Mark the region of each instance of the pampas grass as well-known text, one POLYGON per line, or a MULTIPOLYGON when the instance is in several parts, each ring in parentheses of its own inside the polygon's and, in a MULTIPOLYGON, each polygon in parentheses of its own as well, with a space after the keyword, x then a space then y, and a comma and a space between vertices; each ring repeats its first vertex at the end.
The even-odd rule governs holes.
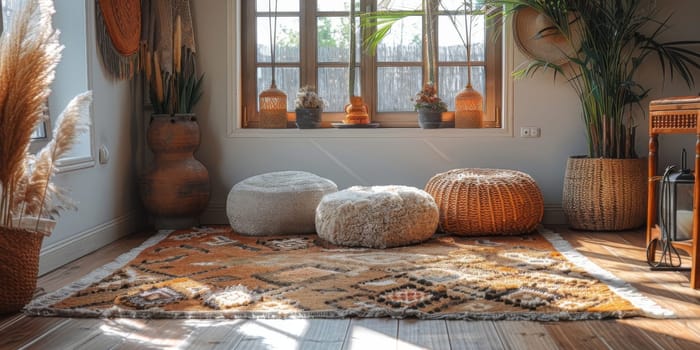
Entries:
POLYGON ((54 12, 53 2, 46 0, 28 2, 0 38, 0 162, 2 166, 0 173, 0 224, 10 226, 14 191, 25 171, 26 159, 32 133, 43 117, 44 104, 50 92, 49 86, 53 80, 55 67, 60 59, 61 47, 58 42, 58 35, 51 26, 51 16, 54 12))
POLYGON ((52 0, 29 0, 0 38, 0 165, 0 225, 13 227, 13 218, 21 218, 25 215, 48 216, 65 207, 58 204, 52 208, 52 197, 60 198, 60 192, 50 181, 56 170, 55 161, 71 147, 77 134, 85 129, 84 117, 91 99, 90 93, 77 96, 58 120, 53 140, 35 157, 29 153, 32 133, 43 119, 46 102, 51 91, 49 87, 54 79, 56 65, 60 62, 62 46, 58 42, 58 32, 53 29, 51 19, 55 11, 52 0))
POLYGON ((56 161, 68 152, 73 145, 77 135, 88 130, 88 121, 89 108, 92 97, 91 92, 85 92, 72 99, 57 120, 52 139, 34 158, 30 158, 29 166, 32 170, 29 174, 26 187, 19 197, 23 202, 22 211, 15 213, 16 217, 32 216, 41 217, 45 214, 53 216, 57 215, 59 210, 69 209, 70 202, 63 192, 52 184, 50 180, 57 170, 56 161))

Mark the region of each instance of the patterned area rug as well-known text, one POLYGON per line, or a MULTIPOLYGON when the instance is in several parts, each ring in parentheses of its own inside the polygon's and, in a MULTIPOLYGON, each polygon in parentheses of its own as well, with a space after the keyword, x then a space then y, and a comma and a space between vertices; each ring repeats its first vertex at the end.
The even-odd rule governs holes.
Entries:
POLYGON ((25 310, 27 314, 50 316, 159 318, 312 318, 379 317, 435 319, 506 320, 574 320, 637 316, 668 317, 672 315, 578 253, 556 233, 544 230, 537 234, 518 236, 471 238, 439 235, 422 244, 399 248, 381 250, 337 247, 320 241, 317 236, 246 237, 235 234, 227 227, 205 227, 171 232, 161 232, 134 250, 72 285, 34 300, 25 310))

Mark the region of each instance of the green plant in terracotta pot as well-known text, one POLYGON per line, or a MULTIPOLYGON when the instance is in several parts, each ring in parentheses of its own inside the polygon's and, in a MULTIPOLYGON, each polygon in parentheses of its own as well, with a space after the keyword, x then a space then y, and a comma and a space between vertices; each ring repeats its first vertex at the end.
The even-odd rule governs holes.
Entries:
POLYGON ((296 124, 299 129, 319 128, 321 125, 321 116, 323 109, 326 105, 325 100, 319 97, 314 86, 307 85, 300 88, 297 92, 295 102, 296 124))
POLYGON ((155 227, 159 229, 177 229, 190 227, 199 223, 198 217, 207 206, 210 195, 210 182, 207 168, 193 156, 200 144, 200 128, 193 110, 203 94, 202 88, 203 76, 197 73, 195 51, 181 44, 181 21, 179 15, 175 21, 173 45, 174 49, 172 67, 172 72, 164 69, 158 52, 148 57, 144 72, 150 88, 150 98, 153 110, 146 137, 147 143, 153 154, 153 160, 140 182, 140 192, 142 201, 146 209, 150 214, 155 227))
POLYGON ((555 79, 559 77, 568 82, 578 96, 587 143, 588 155, 569 157, 564 181, 563 208, 572 228, 593 230, 623 230, 641 226, 645 223, 647 179, 645 160, 636 158, 635 143, 636 116, 643 115, 642 101, 648 96, 649 91, 639 79, 645 62, 655 59, 659 78, 679 77, 691 87, 695 81, 691 69, 700 67, 700 53, 691 49, 699 41, 662 41, 662 36, 671 23, 670 17, 661 17, 655 1, 623 0, 485 0, 486 5, 502 6, 501 15, 513 15, 516 39, 534 45, 550 45, 556 52, 555 57, 538 56, 536 52, 524 50, 532 58, 513 74, 517 77, 530 76, 541 71, 553 71, 555 79), (539 26, 530 36, 519 32, 523 23, 539 26))

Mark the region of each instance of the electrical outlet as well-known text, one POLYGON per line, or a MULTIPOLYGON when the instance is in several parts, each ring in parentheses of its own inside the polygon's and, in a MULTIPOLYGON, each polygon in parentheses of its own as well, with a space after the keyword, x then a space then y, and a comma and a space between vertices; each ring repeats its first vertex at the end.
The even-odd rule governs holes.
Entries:
POLYGON ((525 138, 535 138, 540 137, 540 128, 538 127, 521 127, 520 130, 520 137, 525 138))
POLYGON ((98 155, 98 159, 100 164, 106 164, 108 163, 110 158, 110 154, 108 149, 105 145, 101 145, 99 149, 98 155))

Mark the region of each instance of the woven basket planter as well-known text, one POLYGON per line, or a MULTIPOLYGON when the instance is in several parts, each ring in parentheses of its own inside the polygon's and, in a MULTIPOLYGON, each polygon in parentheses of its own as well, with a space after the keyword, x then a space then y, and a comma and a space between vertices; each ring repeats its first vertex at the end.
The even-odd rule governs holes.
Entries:
POLYGON ((647 206, 647 159, 613 159, 578 157, 569 157, 567 164, 564 181, 562 206, 570 226, 575 229, 598 231, 615 231, 632 229, 640 227, 645 223, 647 206))
POLYGON ((7 313, 20 311, 32 298, 35 291, 39 266, 39 256, 44 235, 40 233, 23 229, 0 226, 0 313, 7 313))
POLYGON ((542 218, 544 210, 543 198, 539 188, 533 179, 527 174, 514 170, 492 169, 456 169, 433 176, 428 182, 425 190, 433 196, 440 211, 440 229, 445 232, 459 235, 470 236, 493 234, 519 234, 533 231, 542 218))

